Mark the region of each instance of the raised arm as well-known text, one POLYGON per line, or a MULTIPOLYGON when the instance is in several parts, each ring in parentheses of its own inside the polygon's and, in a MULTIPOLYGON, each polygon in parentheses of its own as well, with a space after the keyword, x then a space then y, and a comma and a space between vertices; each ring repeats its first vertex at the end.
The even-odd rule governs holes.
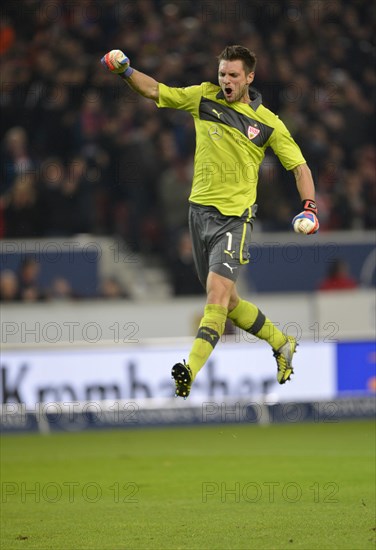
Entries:
POLYGON ((153 100, 158 102, 159 96, 159 87, 157 81, 151 77, 137 70, 133 70, 133 72, 130 77, 124 79, 129 86, 136 92, 145 97, 153 100))
POLYGON ((119 50, 111 50, 101 59, 101 63, 109 70, 113 73, 118 75, 136 92, 143 96, 143 97, 158 101, 159 97, 159 86, 157 81, 151 77, 141 72, 134 69, 130 66, 130 60, 124 53, 119 50))

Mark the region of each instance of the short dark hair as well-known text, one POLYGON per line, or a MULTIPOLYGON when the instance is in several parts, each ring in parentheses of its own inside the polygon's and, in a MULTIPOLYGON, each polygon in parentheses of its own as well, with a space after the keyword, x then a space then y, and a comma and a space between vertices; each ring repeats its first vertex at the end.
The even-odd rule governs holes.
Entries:
POLYGON ((221 53, 218 57, 218 62, 225 60, 229 61, 240 60, 243 62, 243 66, 246 73, 254 72, 256 67, 257 59, 255 53, 251 51, 247 48, 240 45, 232 45, 226 47, 221 53))

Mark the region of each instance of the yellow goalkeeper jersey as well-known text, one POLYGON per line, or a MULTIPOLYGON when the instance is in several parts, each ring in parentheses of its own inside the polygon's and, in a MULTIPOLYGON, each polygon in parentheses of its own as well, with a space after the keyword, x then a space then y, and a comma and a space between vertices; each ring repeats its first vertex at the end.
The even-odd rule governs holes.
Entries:
POLYGON ((267 147, 271 147, 286 170, 290 170, 306 162, 298 146, 282 121, 272 112, 262 105, 261 95, 251 88, 250 104, 240 102, 226 103, 220 86, 205 82, 199 85, 183 88, 175 88, 159 83, 159 99, 156 103, 158 107, 171 108, 187 111, 193 116, 196 130, 196 146, 194 166, 194 175, 189 201, 199 204, 216 207, 222 214, 232 216, 241 216, 246 209, 254 204, 256 199, 259 168, 263 159, 267 147))

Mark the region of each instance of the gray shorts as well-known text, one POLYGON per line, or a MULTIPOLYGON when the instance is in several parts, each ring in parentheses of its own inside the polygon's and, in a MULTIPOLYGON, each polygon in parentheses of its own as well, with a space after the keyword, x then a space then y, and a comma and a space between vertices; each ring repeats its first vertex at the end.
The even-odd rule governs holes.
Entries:
POLYGON ((256 204, 244 212, 242 216, 224 216, 215 207, 198 205, 191 202, 189 212, 189 225, 192 241, 194 260, 198 276, 202 285, 206 287, 207 276, 210 270, 235 282, 238 277, 241 266, 249 262, 249 247, 251 243, 251 231, 257 208, 256 204))

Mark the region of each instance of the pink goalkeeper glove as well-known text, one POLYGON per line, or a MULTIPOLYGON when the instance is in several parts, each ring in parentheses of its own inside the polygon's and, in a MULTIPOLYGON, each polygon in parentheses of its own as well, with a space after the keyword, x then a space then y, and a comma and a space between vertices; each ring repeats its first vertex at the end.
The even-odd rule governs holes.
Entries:
POLYGON ((109 70, 113 73, 118 75, 123 78, 129 78, 133 72, 133 68, 130 67, 130 61, 128 57, 120 50, 111 50, 101 59, 101 63, 109 70))
POLYGON ((315 201, 311 200, 305 200, 302 202, 304 210, 299 214, 293 218, 292 223, 295 232, 309 235, 317 232, 319 228, 319 222, 317 216, 317 207, 315 201))

